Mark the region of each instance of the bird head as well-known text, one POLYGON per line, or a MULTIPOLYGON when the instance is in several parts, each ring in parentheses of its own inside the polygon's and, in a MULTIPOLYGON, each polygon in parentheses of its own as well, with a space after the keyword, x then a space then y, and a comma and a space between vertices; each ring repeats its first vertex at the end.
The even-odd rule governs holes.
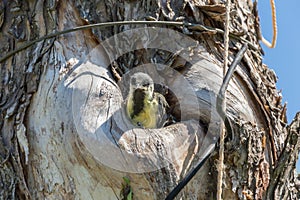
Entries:
POLYGON ((137 72, 131 77, 130 82, 130 90, 133 91, 139 91, 143 92, 150 98, 154 97, 153 96, 154 88, 154 83, 152 79, 149 75, 146 74, 141 72, 137 72))

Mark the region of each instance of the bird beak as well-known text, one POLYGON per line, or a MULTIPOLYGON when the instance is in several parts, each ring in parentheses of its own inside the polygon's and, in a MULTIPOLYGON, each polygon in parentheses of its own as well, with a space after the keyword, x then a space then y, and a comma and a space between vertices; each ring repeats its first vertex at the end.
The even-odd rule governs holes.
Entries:
POLYGON ((137 90, 146 91, 148 89, 142 86, 141 86, 136 88, 137 90))
POLYGON ((145 87, 141 85, 137 85, 136 89, 139 89, 144 91, 147 90, 147 87, 145 87))

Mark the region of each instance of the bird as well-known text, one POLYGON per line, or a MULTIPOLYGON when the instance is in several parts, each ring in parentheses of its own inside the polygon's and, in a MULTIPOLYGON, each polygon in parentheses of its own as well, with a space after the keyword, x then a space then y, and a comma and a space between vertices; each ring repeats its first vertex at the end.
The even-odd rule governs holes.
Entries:
POLYGON ((137 72, 130 77, 129 92, 127 97, 126 106, 126 111, 128 116, 130 120, 136 127, 147 128, 159 128, 163 126, 167 119, 167 114, 166 110, 169 106, 164 96, 159 93, 154 91, 154 83, 152 79, 148 74, 141 72, 137 72))

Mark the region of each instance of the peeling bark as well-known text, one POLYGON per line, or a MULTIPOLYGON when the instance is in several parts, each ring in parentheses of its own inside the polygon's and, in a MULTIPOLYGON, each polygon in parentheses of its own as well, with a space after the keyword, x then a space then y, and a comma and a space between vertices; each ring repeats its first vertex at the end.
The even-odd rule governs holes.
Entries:
MULTIPOLYGON (((212 30, 195 28, 157 26, 158 32, 149 40, 135 37, 134 29, 148 26, 124 25, 102 29, 96 28, 67 34, 38 43, 1 63, 0 106, 0 128, 1 132, 0 149, 0 199, 122 199, 132 189, 134 199, 163 199, 198 161, 204 148, 209 124, 213 122, 211 108, 222 82, 223 62, 223 35, 212 30), (122 107, 126 91, 126 72, 138 69, 147 64, 161 64, 170 66, 174 71, 146 71, 160 82, 177 89, 182 77, 192 86, 193 94, 186 88, 186 98, 181 98, 175 90, 167 95, 173 116, 177 119, 177 123, 160 129, 142 130, 128 126, 122 107), (172 38, 180 37, 174 31, 184 34, 181 41, 172 42, 172 38), (112 36, 127 31, 119 41, 112 36), (153 48, 150 42, 162 43, 161 48, 153 48), (176 52, 164 49, 164 45, 173 46, 176 52), (164 28, 172 31, 163 36, 164 28), (172 78, 162 79, 162 74, 172 78), (132 152, 141 157, 132 157, 132 152), (186 109, 180 109, 181 105, 186 105, 186 109), (125 185, 124 180, 131 180, 125 185)), ((226 137, 225 156, 224 199, 299 199, 299 179, 295 173, 295 166, 300 146, 300 117, 299 112, 289 126, 286 120, 286 105, 282 105, 282 98, 276 87, 277 75, 262 62, 263 53, 258 40, 259 22, 255 2, 233 0, 231 17, 230 32, 252 43, 253 47, 248 50, 230 82, 226 96, 226 110, 234 132, 226 137)), ((224 30, 225 5, 220 1, 164 1, 156 0, 134 1, 117 1, 113 0, 97 1, 0 1, 0 57, 30 41, 56 31, 93 23, 132 20, 185 21, 224 30)), ((179 195, 177 199, 214 199, 216 195, 216 173, 215 162, 218 156, 215 152, 205 165, 179 195)), ((242 44, 240 39, 230 38, 229 62, 233 61, 242 44)), ((141 35, 150 34, 150 29, 145 28, 141 35)))

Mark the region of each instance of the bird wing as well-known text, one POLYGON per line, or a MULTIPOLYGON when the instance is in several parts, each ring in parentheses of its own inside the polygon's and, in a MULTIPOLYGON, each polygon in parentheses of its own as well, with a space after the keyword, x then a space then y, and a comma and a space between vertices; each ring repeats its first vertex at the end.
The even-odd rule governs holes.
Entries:
POLYGON ((157 127, 162 127, 164 125, 168 118, 167 110, 169 107, 169 106, 165 98, 162 94, 158 93, 155 93, 155 97, 156 97, 158 101, 157 122, 157 127))

